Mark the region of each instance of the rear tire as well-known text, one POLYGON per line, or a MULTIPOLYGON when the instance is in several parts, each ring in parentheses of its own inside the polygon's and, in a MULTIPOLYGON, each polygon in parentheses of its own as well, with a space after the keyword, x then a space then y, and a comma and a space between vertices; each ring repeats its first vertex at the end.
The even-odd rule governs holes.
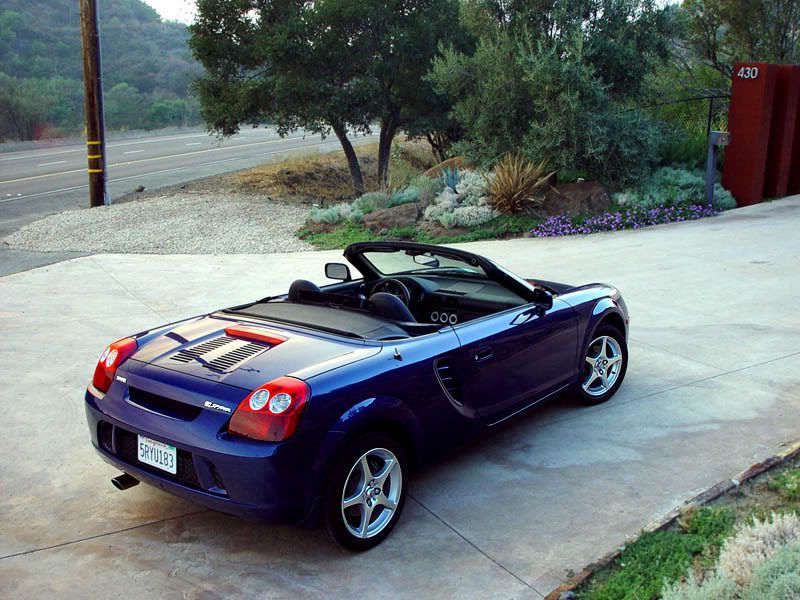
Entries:
POLYGON ((329 537, 338 545, 348 550, 360 552, 368 550, 379 544, 390 534, 400 517, 407 495, 409 470, 405 451, 393 438, 383 434, 370 434, 357 439, 345 449, 335 463, 324 494, 322 507, 324 528, 329 537))
POLYGON ((583 353, 584 358, 581 367, 580 379, 575 388, 576 395, 581 402, 588 405, 600 404, 607 401, 617 392, 623 381, 627 370, 628 360, 628 351, 624 334, 615 327, 610 325, 601 324, 592 335, 589 343, 583 353))

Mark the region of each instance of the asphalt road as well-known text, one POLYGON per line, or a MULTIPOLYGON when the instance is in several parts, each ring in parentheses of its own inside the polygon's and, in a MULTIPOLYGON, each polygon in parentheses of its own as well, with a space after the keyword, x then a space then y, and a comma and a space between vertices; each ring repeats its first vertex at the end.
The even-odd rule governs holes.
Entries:
MULTIPOLYGON (((302 150, 330 151, 340 148, 335 136, 323 140, 317 135, 306 135, 300 131, 282 139, 271 129, 242 129, 238 135, 222 140, 198 130, 166 136, 153 136, 109 142, 106 147, 109 181, 108 190, 112 201, 142 186, 151 189, 179 184, 196 179, 250 167, 302 150)), ((86 145, 73 145, 60 147, 4 153, 0 154, 0 239, 29 222, 66 209, 88 206, 88 185, 86 145)))

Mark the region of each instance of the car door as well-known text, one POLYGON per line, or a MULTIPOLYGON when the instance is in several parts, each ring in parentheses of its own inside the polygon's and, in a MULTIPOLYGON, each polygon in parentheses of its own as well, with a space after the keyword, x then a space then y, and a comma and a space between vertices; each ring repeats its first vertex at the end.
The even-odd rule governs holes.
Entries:
POLYGON ((549 310, 529 305, 464 323, 454 328, 461 344, 459 365, 469 402, 484 420, 495 422, 521 408, 538 400, 569 383, 574 376, 577 347, 577 314, 567 303, 556 298, 549 310))

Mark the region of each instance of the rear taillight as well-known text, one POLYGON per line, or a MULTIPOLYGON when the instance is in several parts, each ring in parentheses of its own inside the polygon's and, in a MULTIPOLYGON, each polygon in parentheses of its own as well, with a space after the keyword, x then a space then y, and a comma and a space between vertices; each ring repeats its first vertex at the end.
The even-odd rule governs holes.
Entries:
POLYGON ((280 377, 257 388, 242 401, 231 418, 228 429, 230 433, 262 441, 276 442, 286 440, 296 431, 310 396, 310 389, 306 383, 293 377, 280 377))
POLYGON ((103 392, 107 392, 113 382, 116 371, 119 366, 137 350, 137 341, 133 338, 125 338, 114 342, 107 347, 100 357, 96 366, 93 377, 92 383, 94 387, 103 392))

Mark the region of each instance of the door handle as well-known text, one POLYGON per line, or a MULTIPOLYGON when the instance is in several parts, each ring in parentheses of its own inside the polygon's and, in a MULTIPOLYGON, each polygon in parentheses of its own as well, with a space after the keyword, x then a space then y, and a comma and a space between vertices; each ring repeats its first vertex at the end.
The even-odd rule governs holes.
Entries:
POLYGON ((488 347, 482 347, 474 351, 473 356, 475 362, 483 362, 490 359, 494 356, 494 352, 492 348, 488 347))

